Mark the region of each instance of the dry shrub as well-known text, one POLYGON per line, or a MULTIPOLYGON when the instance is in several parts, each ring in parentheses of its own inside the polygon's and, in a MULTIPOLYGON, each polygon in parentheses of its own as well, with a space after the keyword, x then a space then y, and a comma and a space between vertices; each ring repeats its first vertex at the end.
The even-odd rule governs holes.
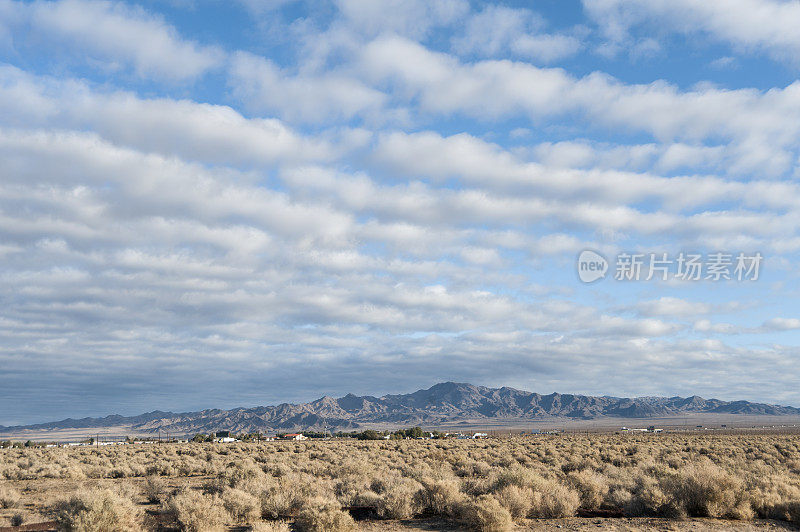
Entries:
POLYGON ((792 518, 790 508, 792 501, 800 501, 800 487, 791 482, 792 478, 782 475, 765 475, 754 481, 748 486, 748 490, 753 508, 759 517, 786 520, 790 520, 800 523, 800 519, 792 518))
POLYGON ((522 488, 531 486, 541 478, 537 473, 530 469, 522 467, 515 467, 503 469, 495 473, 491 480, 492 491, 496 491, 508 485, 513 485, 522 488))
POLYGON ((267 522, 261 521, 253 524, 251 528, 251 532, 291 532, 291 529, 288 523, 284 521, 275 521, 267 522))
POLYGON ((341 472, 337 472, 341 476, 335 480, 333 488, 334 494, 341 503, 346 506, 359 504, 355 501, 363 491, 367 490, 368 482, 362 477, 358 475, 341 472))
POLYGON ((466 499, 459 504, 457 512, 457 519, 463 524, 473 530, 485 532, 501 532, 513 529, 513 522, 512 517, 508 510, 501 505, 499 501, 490 495, 482 495, 475 499, 466 499))
POLYGON ((533 494, 531 508, 528 517, 534 517, 547 518, 570 517, 574 515, 579 506, 580 498, 577 492, 553 480, 545 479, 540 477, 532 484, 533 494))
POLYGON ((455 474, 461 477, 487 477, 491 471, 491 466, 483 461, 467 460, 457 464, 455 474))
POLYGON ((241 523, 248 523, 253 522, 260 518, 261 514, 261 505, 259 500, 254 496, 242 490, 231 488, 227 488, 223 492, 221 497, 224 507, 235 521, 241 523))
POLYGON ((787 505, 787 513, 790 521, 794 523, 800 523, 800 501, 795 501, 787 505))
POLYGON ((466 478, 461 481, 461 488, 464 493, 477 497, 477 496, 489 493, 491 488, 490 479, 485 477, 476 477, 474 478, 466 478))
POLYGON ((701 462, 691 464, 679 471, 677 477, 668 477, 665 483, 667 490, 675 501, 682 506, 682 512, 690 516, 703 517, 724 517, 742 519, 748 519, 752 517, 752 512, 749 508, 749 503, 743 500, 743 486, 741 480, 725 471, 707 459, 701 462))
POLYGON ((355 522, 350 515, 342 510, 338 502, 328 499, 317 498, 310 501, 306 504, 297 516, 295 523, 301 532, 341 532, 356 531, 357 527, 355 522))
POLYGON ((86 492, 75 494, 66 499, 59 500, 50 507, 49 512, 59 524, 61 528, 69 532, 134 532, 142 529, 142 516, 141 512, 130 499, 122 497, 118 494, 110 490, 93 490, 86 492))
POLYGON ((687 465, 677 471, 664 470, 649 466, 637 475, 631 497, 625 511, 630 515, 655 515, 665 517, 679 517, 683 516, 702 517, 721 517, 737 519, 750 519, 754 515, 750 501, 745 492, 743 482, 707 459, 687 465))
POLYGON ((4 487, 0 487, 0 508, 7 509, 12 508, 16 508, 20 503, 21 499, 21 495, 16 489, 4 487))
POLYGON ((543 518, 568 517, 574 515, 580 503, 580 498, 577 492, 555 480, 544 478, 531 469, 519 467, 501 470, 493 479, 492 486, 494 493, 503 493, 500 497, 508 505, 509 511, 513 505, 515 512, 521 511, 520 505, 528 508, 527 516, 543 518))
POLYGON ((581 507, 588 509, 599 509, 604 505, 609 493, 609 485, 607 479, 601 475, 591 470, 584 470, 571 473, 566 477, 569 483, 580 495, 581 507))
POLYGON ((419 513, 421 509, 417 495, 422 487, 418 482, 407 478, 397 477, 392 479, 392 483, 384 488, 377 502, 377 512, 379 517, 389 519, 408 519, 419 513))
POLYGON ((422 489, 417 492, 416 499, 416 503, 422 511, 432 515, 443 516, 452 516, 455 514, 456 506, 461 503, 465 496, 460 490, 459 482, 452 480, 436 480, 428 478, 421 479, 422 489))
POLYGON ((266 519, 276 519, 293 514, 303 506, 304 501, 314 498, 314 494, 311 486, 296 474, 288 474, 277 479, 259 494, 262 517, 266 519))
POLYGON ((267 481, 266 476, 262 469, 257 465, 251 462, 241 462, 230 464, 219 477, 220 484, 227 487, 236 488, 253 493, 257 493, 264 489, 267 481))
POLYGON ((532 506, 533 493, 530 488, 521 488, 515 485, 506 485, 494 493, 495 498, 499 501, 502 506, 507 509, 513 518, 523 518, 527 517, 531 510, 532 506))
POLYGON ((21 526, 24 522, 24 517, 21 513, 16 513, 10 518, 10 522, 11 526, 17 527, 21 526))
POLYGON ((167 501, 167 510, 174 515, 182 530, 190 532, 208 532, 225 530, 224 523, 229 517, 224 507, 216 496, 207 496, 192 490, 183 490, 167 501))
POLYGON ((623 507, 626 515, 633 516, 649 516, 680 517, 680 509, 672 498, 662 490, 661 485, 657 479, 641 472, 634 479, 633 485, 626 503, 623 507))
POLYGON ((161 478, 156 476, 147 476, 142 486, 142 493, 147 500, 152 503, 160 503, 164 500, 167 490, 166 482, 161 478))

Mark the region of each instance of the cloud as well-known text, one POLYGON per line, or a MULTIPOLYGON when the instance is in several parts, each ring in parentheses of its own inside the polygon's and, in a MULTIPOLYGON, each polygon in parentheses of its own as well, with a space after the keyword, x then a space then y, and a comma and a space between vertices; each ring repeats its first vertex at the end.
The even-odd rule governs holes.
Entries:
POLYGON ((661 142, 672 141, 730 141, 740 152, 735 163, 738 171, 784 173, 792 167, 792 153, 800 132, 800 118, 795 104, 800 90, 798 83, 765 91, 750 89, 727 90, 706 85, 684 92, 664 81, 633 85, 623 83, 608 75, 597 72, 578 78, 559 68, 541 68, 528 64, 503 60, 486 60, 466 63, 446 54, 431 51, 417 43, 398 37, 385 37, 374 40, 365 47, 359 61, 362 75, 374 83, 394 88, 395 97, 402 102, 416 101, 420 112, 440 116, 460 115, 486 121, 506 120, 521 114, 536 122, 578 114, 592 129, 605 128, 630 132, 644 132, 661 142))
MULTIPOLYGON (((162 98, 142 98, 129 91, 103 91, 90 87, 87 83, 35 76, 10 66, 0 66, 0 108, 3 112, 2 124, 18 127, 50 127, 62 129, 92 129, 114 142, 142 150, 212 163, 263 167, 279 161, 309 161, 334 159, 339 150, 336 145, 323 139, 310 139, 299 134, 277 119, 247 119, 229 106, 198 103, 193 101, 162 98)), ((340 142, 351 138, 347 131, 338 131, 340 142)))
MULTIPOLYGON (((219 66, 224 58, 224 53, 216 46, 204 46, 181 37, 175 29, 158 16, 139 8, 130 7, 123 3, 97 0, 66 0, 48 1, 38 0, 31 3, 15 3, 19 17, 25 20, 33 32, 43 40, 59 48, 63 47, 102 61, 110 68, 131 67, 138 76, 170 82, 185 82, 190 81, 219 66)), ((20 28, 20 32, 15 35, 15 42, 26 47, 30 42, 25 38, 25 30, 20 28)))
POLYGON ((770 0, 735 0, 727 2, 706 2, 702 0, 625 0, 583 0, 584 10, 596 21, 613 44, 624 45, 632 40, 630 33, 632 27, 645 24, 660 31, 669 30, 682 33, 703 33, 714 41, 727 44, 737 51, 761 52, 796 66, 796 58, 800 48, 800 37, 794 29, 800 24, 800 6, 793 2, 770 0))
POLYGON ((514 9, 501 6, 487 6, 482 11, 471 16, 467 22, 463 35, 452 38, 452 48, 461 55, 473 53, 483 57, 491 57, 510 52, 517 56, 545 63, 549 63, 576 54, 581 47, 580 39, 570 35, 546 33, 542 31, 546 24, 542 17, 532 11, 525 9, 514 9))
POLYGON ((248 53, 240 52, 235 54, 231 62, 229 83, 235 96, 256 112, 267 112, 277 114, 291 121, 307 122, 320 124, 336 120, 347 120, 359 114, 375 113, 383 107, 386 97, 383 93, 369 87, 350 77, 333 73, 318 75, 293 75, 282 71, 266 59, 248 53))
POLYGON ((763 328, 767 330, 778 331, 796 330, 800 328, 800 319, 792 318, 773 318, 768 320, 763 324, 763 328))
MULTIPOLYGON (((406 392, 442 379, 513 385, 535 390, 630 395, 688 392, 798 402, 791 378, 797 348, 763 342, 768 335, 799 328, 785 303, 797 295, 793 270, 800 244, 797 172, 800 115, 797 84, 773 88, 722 88, 706 83, 688 87, 666 80, 633 84, 600 72, 536 66, 586 52, 579 27, 556 31, 534 12, 494 6, 472 12, 466 2, 339 2, 322 10, 311 4, 249 3, 283 36, 274 42, 261 31, 214 27, 222 45, 191 40, 185 22, 117 2, 0 2, 4 28, 13 41, 0 68, 0 300, 0 397, 19 421, 119 411, 133 413, 154 408, 186 409, 313 399, 317 394, 406 392), (578 283, 574 257, 587 247, 602 252, 761 251, 766 259, 759 283, 578 283), (774 286, 781 287, 781 301, 763 297, 774 286)), ((192 6, 193 20, 217 22, 202 3, 192 6)))
POLYGON ((712 311, 712 306, 706 303, 688 301, 683 299, 672 297, 662 297, 655 300, 643 301, 637 305, 637 309, 645 316, 670 316, 685 317, 706 314, 712 311))
POLYGON ((469 3, 465 0, 335 0, 336 5, 347 26, 370 37, 385 33, 393 33, 419 39, 425 37, 433 28, 450 25, 463 18, 470 11, 469 3))

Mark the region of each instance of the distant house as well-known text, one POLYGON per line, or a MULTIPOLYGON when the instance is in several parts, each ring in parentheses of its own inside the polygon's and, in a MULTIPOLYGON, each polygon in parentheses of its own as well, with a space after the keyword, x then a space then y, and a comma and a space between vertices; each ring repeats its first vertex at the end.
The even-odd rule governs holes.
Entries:
POLYGON ((215 438, 228 438, 232 435, 230 435, 230 431, 217 431, 215 434, 215 438))
POLYGON ((487 438, 489 434, 485 433, 481 433, 477 432, 473 434, 472 439, 480 439, 487 438))
POLYGON ((235 438, 231 437, 224 437, 220 438, 216 438, 215 441, 221 443, 231 443, 237 441, 235 438))
POLYGON ((308 438, 302 434, 298 433, 294 433, 296 434, 287 434, 283 436, 283 439, 288 440, 293 440, 298 441, 305 440, 308 438))

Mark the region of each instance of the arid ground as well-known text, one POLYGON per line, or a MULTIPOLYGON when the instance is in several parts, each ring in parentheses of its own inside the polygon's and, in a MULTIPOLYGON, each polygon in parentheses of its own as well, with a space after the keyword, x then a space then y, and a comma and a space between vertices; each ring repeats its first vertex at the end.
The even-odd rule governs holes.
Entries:
POLYGON ((153 530, 478 530, 497 531, 514 529, 555 530, 762 530, 795 529, 800 520, 800 435, 791 433, 754 434, 640 433, 636 434, 569 434, 496 438, 484 440, 421 440, 375 441, 337 440, 219 444, 182 443, 93 447, 0 449, 0 527, 22 522, 24 529, 61 529, 83 531, 153 530))

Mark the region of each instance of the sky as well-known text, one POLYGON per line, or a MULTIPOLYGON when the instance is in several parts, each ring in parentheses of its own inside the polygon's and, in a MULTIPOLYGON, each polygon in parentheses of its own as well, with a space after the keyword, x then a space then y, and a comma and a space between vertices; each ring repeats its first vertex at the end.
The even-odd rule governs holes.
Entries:
POLYGON ((550 392, 621 396, 688 395, 800 405, 797 383, 800 228, 800 3, 781 0, 549 0, 491 3, 463 0, 174 0, 170 1, 0 0, 0 424, 11 425, 77 417, 261 405, 312 400, 324 395, 405 393, 446 380, 550 392), (578 258, 588 249, 606 275, 584 283, 578 258), (681 277, 679 258, 699 255, 700 278, 681 277), (643 265, 640 278, 625 270, 625 256, 643 265), (740 257, 756 269, 736 270, 740 257), (650 272, 657 257, 668 267, 650 272))

